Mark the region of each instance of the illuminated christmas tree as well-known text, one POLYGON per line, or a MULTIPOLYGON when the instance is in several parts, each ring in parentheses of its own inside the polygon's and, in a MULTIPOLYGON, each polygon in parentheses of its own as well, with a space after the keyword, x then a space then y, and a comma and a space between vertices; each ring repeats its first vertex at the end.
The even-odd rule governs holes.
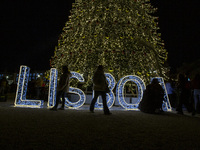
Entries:
POLYGON ((72 6, 71 14, 58 41, 58 46, 56 47, 54 56, 51 60, 51 66, 59 69, 64 65, 68 65, 71 71, 83 73, 86 79, 87 83, 91 82, 92 76, 98 65, 102 64, 105 68, 105 72, 110 72, 117 80, 126 75, 137 75, 148 82, 151 76, 163 76, 165 69, 163 65, 167 58, 167 53, 164 48, 164 44, 161 38, 161 34, 157 32, 159 28, 157 23, 158 17, 153 16, 157 9, 152 7, 149 0, 77 0, 72 6))

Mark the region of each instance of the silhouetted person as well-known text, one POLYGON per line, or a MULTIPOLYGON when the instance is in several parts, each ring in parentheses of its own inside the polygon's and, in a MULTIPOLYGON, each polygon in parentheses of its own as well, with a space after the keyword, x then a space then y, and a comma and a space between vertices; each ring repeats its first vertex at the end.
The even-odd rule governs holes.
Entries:
POLYGON ((40 77, 38 78, 37 78, 35 83, 36 95, 36 99, 40 99, 41 97, 41 91, 43 83, 43 79, 40 77))
POLYGON ((36 98, 36 94, 35 89, 36 91, 35 86, 35 80, 33 79, 28 83, 27 96, 27 97, 31 99, 36 98))
POLYGON ((5 95, 7 92, 8 82, 6 78, 4 76, 0 82, 0 95, 5 95))
POLYGON ((65 98, 66 95, 68 98, 69 86, 69 82, 71 75, 70 71, 69 71, 67 66, 63 66, 62 71, 63 69, 63 73, 60 77, 59 83, 57 87, 57 91, 56 102, 55 106, 52 108, 50 109, 53 110, 57 110, 58 105, 60 101, 60 97, 62 97, 62 106, 58 109, 63 110, 64 110, 65 98))
POLYGON ((17 85, 17 84, 13 82, 10 86, 11 91, 9 92, 14 93, 12 92, 16 93, 17 85))
POLYGON ((200 74, 196 74, 194 79, 192 81, 192 88, 194 91, 193 95, 194 99, 194 109, 192 115, 195 115, 197 110, 198 110, 198 104, 200 104, 200 74))
POLYGON ((104 114, 107 115, 111 114, 108 108, 106 98, 106 87, 108 86, 104 72, 103 67, 102 65, 99 65, 95 73, 94 72, 93 81, 94 99, 93 97, 90 107, 90 111, 93 112, 94 112, 94 106, 96 102, 99 95, 103 96, 102 97, 103 105, 104 114))
POLYGON ((188 80, 184 75, 185 74, 179 74, 178 79, 177 91, 178 97, 177 95, 178 100, 178 104, 177 111, 178 114, 183 114, 182 106, 184 105, 187 108, 188 112, 191 112, 191 107, 189 101, 190 93, 191 95, 190 90, 188 80))
POLYGON ((172 86, 172 81, 170 78, 165 84, 165 85, 167 92, 170 103, 173 108, 175 108, 177 107, 176 104, 177 106, 176 101, 176 97, 174 91, 173 84, 172 86))
POLYGON ((155 113, 157 109, 159 111, 157 112, 162 112, 162 106, 164 95, 164 91, 160 84, 159 83, 157 79, 153 79, 153 81, 147 86, 145 92, 144 90, 143 98, 139 105, 139 109, 143 112, 150 113, 155 113))

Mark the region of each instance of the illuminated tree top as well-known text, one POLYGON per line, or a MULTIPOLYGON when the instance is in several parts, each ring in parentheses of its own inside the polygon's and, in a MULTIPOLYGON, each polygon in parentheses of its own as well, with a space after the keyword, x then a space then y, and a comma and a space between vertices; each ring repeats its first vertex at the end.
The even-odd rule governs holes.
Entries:
POLYGON ((56 48, 55 53, 51 61, 52 66, 59 69, 64 65, 69 65, 70 70, 76 71, 85 74, 88 84, 91 80, 91 77, 99 64, 104 65, 106 73, 107 71, 114 75, 116 79, 118 79, 125 75, 131 74, 135 74, 148 81, 150 76, 163 76, 165 69, 163 65, 167 58, 167 53, 164 48, 164 44, 161 38, 161 34, 157 32, 159 28, 157 24, 158 17, 153 16, 157 8, 153 8, 148 0, 86 0, 82 1, 80 0, 73 3, 71 13, 68 20, 58 41, 58 45, 56 48))

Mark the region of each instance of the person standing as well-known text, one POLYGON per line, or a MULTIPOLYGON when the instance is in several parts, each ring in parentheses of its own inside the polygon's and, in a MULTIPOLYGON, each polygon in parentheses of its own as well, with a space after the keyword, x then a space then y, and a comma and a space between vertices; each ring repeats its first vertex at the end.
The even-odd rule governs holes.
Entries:
POLYGON ((190 89, 189 84, 187 78, 183 75, 185 74, 179 74, 178 79, 177 91, 178 105, 176 110, 178 114, 183 114, 182 106, 184 105, 187 109, 188 112, 191 112, 191 107, 189 103, 190 91, 190 89))
POLYGON ((200 104, 200 74, 196 74, 194 79, 192 81, 192 88, 194 91, 193 95, 194 99, 194 109, 192 115, 194 116, 195 115, 197 110, 198 110, 198 104, 200 104))
POLYGON ((94 99, 93 97, 90 107, 90 112, 94 112, 94 106, 96 102, 99 95, 103 96, 102 97, 103 105, 104 114, 106 115, 110 115, 111 114, 107 105, 106 96, 106 89, 108 86, 104 72, 103 66, 101 65, 99 65, 95 73, 94 72, 93 81, 94 99))
POLYGON ((4 76, 0 82, 0 95, 3 96, 7 93, 8 83, 7 79, 6 79, 4 76))
POLYGON ((60 77, 59 83, 57 87, 57 90, 56 103, 54 107, 49 110, 57 110, 58 105, 60 100, 60 97, 62 97, 62 106, 58 109, 63 110, 64 110, 65 98, 66 95, 68 98, 69 86, 69 81, 71 76, 72 76, 67 66, 63 66, 62 69, 63 73, 60 77))
POLYGON ((41 97, 41 91, 43 83, 43 81, 42 77, 38 77, 36 80, 35 84, 36 94, 36 99, 40 99, 41 97))
POLYGON ((172 85, 172 81, 170 78, 165 84, 165 85, 167 92, 170 103, 173 108, 176 108, 176 101, 174 91, 174 89, 172 85))

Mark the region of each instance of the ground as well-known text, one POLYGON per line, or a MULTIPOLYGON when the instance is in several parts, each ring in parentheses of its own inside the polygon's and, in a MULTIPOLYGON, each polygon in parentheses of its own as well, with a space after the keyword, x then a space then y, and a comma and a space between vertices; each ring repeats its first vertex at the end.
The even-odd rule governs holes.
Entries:
POLYGON ((66 110, 51 111, 47 108, 36 109, 13 107, 14 99, 10 99, 6 102, 0 102, 0 149, 4 150, 11 149, 36 150, 41 149, 45 150, 50 149, 83 150, 124 150, 150 149, 154 150, 167 149, 181 149, 196 150, 200 149, 200 115, 198 114, 194 117, 185 112, 185 115, 179 115, 174 112, 165 112, 159 115, 143 113, 139 111, 126 111, 119 107, 114 107, 111 109, 112 115, 107 116, 100 110, 95 110, 95 113, 89 113, 89 105, 85 105, 80 109, 76 110, 64 109, 66 110))

